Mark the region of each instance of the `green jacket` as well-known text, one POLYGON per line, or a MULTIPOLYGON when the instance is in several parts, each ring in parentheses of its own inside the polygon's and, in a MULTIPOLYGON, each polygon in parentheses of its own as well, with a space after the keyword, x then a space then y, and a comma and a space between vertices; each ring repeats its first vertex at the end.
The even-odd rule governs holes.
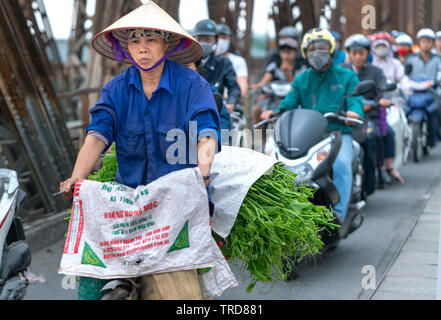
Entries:
MULTIPOLYGON (((337 111, 342 97, 352 94, 359 82, 357 75, 353 71, 333 64, 326 72, 317 72, 311 68, 296 77, 294 81, 290 92, 282 102, 280 106, 273 111, 277 112, 282 109, 291 110, 297 108, 299 104, 303 109, 311 109, 319 111, 323 114, 337 111)), ((357 112, 362 120, 364 115, 363 110, 363 102, 361 97, 354 97, 347 99, 346 108, 342 107, 342 110, 357 112)), ((343 134, 350 134, 353 127, 340 125, 330 122, 329 127, 330 131, 341 130, 343 134)))

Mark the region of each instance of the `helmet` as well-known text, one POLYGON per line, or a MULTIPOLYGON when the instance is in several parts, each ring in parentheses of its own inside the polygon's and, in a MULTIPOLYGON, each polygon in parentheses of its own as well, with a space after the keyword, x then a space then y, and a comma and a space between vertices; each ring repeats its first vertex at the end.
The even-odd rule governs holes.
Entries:
POLYGON ((436 38, 439 39, 437 38, 441 38, 441 31, 438 31, 436 34, 436 38))
POLYGON ((386 32, 379 32, 370 36, 370 39, 372 43, 377 41, 380 40, 385 40, 389 42, 390 43, 392 43, 392 39, 390 34, 386 32))
POLYGON ((347 51, 360 49, 364 48, 370 51, 371 49, 371 43, 369 39, 365 36, 361 34, 354 34, 347 39, 345 43, 345 47, 347 51))
POLYGON ((198 22, 195 27, 193 32, 193 36, 197 37, 198 36, 217 36, 217 26, 216 24, 213 20, 207 19, 198 22))
POLYGON ((217 31, 218 35, 220 35, 231 36, 232 34, 231 30, 229 26, 225 24, 218 24, 217 27, 217 31))
POLYGON ((279 49, 286 48, 297 50, 299 49, 299 46, 297 40, 291 38, 287 38, 285 39, 281 39, 279 42, 279 49))
POLYGON ((393 30, 392 32, 391 30, 391 34, 390 32, 391 36, 393 36, 394 38, 398 38, 396 37, 400 36, 401 32, 397 31, 398 30, 393 30))
POLYGON ((424 28, 419 31, 417 35, 417 39, 420 40, 422 38, 428 38, 434 40, 435 40, 436 36, 434 31, 433 30, 428 28, 424 28))
POLYGON ((400 34, 396 39, 395 43, 398 45, 409 45, 411 48, 413 45, 413 41, 411 37, 409 35, 405 34, 400 34))
POLYGON ((282 28, 278 34, 279 38, 284 37, 292 38, 297 39, 299 38, 299 33, 295 27, 291 26, 287 26, 287 27, 282 28))
POLYGON ((342 39, 341 35, 337 32, 335 31, 331 31, 332 36, 334 37, 336 41, 341 41, 342 39))
POLYGON ((330 54, 333 55, 335 51, 336 43, 335 39, 329 31, 325 29, 318 28, 314 28, 307 32, 304 37, 303 40, 301 47, 302 56, 306 59, 306 51, 309 46, 313 43, 321 41, 324 41, 329 43, 331 48, 330 50, 330 54))

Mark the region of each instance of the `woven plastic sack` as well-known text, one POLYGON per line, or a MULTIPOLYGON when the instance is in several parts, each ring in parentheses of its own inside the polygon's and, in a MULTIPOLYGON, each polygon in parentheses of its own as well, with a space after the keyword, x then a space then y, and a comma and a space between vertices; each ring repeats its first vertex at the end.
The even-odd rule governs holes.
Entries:
MULTIPOLYGON (((212 237, 210 222, 207 193, 200 170, 196 167, 171 173, 147 185, 133 189, 114 183, 101 183, 93 181, 79 181, 74 192, 73 208, 63 256, 61 262, 59 273, 76 276, 103 279, 135 278, 153 274, 213 267, 218 263, 221 253, 212 237)), ((227 264, 225 264, 216 269, 222 272, 214 275, 230 279, 229 286, 238 285, 227 264)), ((209 284, 206 289, 218 293, 226 289, 218 290, 209 284)))

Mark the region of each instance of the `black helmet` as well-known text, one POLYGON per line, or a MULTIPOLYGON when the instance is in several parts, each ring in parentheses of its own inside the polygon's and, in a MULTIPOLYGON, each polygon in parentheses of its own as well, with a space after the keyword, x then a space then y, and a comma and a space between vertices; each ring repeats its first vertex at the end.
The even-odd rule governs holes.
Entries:
POLYGON ((200 36, 214 36, 216 37, 218 35, 217 30, 217 26, 215 22, 213 20, 209 19, 205 19, 198 22, 195 27, 193 32, 193 36, 195 37, 200 36))
POLYGON ((231 37, 232 33, 230 27, 228 25, 224 24, 218 24, 217 27, 217 31, 218 35, 222 35, 229 36, 231 37))

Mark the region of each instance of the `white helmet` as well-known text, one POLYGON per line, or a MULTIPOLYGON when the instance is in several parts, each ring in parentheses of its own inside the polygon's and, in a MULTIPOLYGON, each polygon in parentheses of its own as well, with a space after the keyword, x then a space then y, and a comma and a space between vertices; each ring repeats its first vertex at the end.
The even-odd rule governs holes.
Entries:
POLYGON ((420 40, 422 38, 427 38, 435 40, 436 36, 434 31, 433 30, 428 28, 424 28, 419 31, 417 35, 417 39, 420 40))
POLYGON ((413 41, 411 37, 408 35, 406 34, 402 34, 398 36, 395 41, 396 45, 409 45, 411 48, 413 45, 413 41))
POLYGON ((437 38, 441 38, 441 31, 438 31, 436 34, 436 38, 439 39, 437 38))

